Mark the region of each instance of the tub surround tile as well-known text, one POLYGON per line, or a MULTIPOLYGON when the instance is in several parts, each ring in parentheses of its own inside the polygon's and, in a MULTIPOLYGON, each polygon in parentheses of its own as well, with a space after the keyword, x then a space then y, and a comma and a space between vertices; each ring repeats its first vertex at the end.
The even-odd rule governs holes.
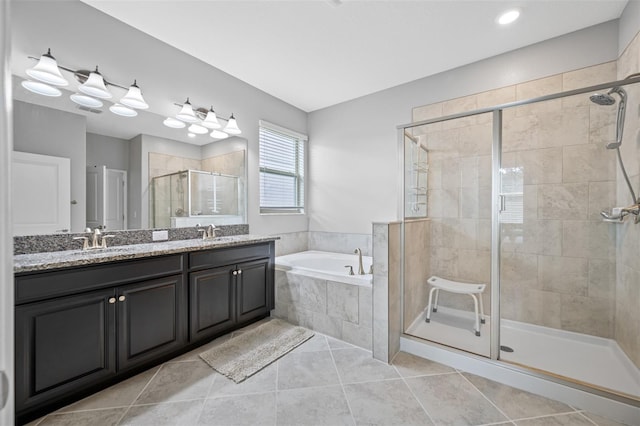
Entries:
POLYGON ((342 339, 361 348, 369 349, 372 347, 373 337, 372 323, 371 322, 361 325, 357 325, 351 322, 343 321, 342 324, 342 339))
POLYGON ((275 255, 276 257, 309 250, 308 231, 302 231, 300 232, 296 232, 280 234, 275 235, 280 239, 276 241, 275 248, 275 255))
POLYGON ((327 281, 327 314, 332 317, 348 321, 352 323, 358 323, 359 315, 358 290, 359 286, 331 281, 327 281))
POLYGON ((309 231, 308 240, 308 244, 309 250, 314 250, 338 253, 353 254, 356 248, 361 248, 363 255, 370 256, 372 243, 371 235, 367 234, 358 234, 331 232, 309 231))
POLYGON ((307 310, 323 314, 327 312, 327 281, 316 279, 309 277, 298 275, 299 283, 300 300, 298 302, 301 307, 307 310))

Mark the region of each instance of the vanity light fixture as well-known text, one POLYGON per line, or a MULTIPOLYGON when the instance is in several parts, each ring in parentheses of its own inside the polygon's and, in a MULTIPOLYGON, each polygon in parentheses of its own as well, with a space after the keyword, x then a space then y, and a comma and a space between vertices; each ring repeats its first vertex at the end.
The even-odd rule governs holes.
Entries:
POLYGON ((44 83, 38 81, 24 80, 21 84, 24 88, 34 93, 41 95, 52 97, 57 97, 61 96, 62 92, 57 88, 44 83))
POLYGON ((512 23, 518 19, 520 15, 520 11, 516 9, 511 9, 499 15, 497 19, 496 18, 497 23, 504 26, 512 23))
POLYGON ((50 47, 47 52, 41 56, 37 64, 32 68, 25 71, 27 75, 41 82, 57 86, 68 86, 69 82, 62 76, 56 60, 51 54, 50 47))
POLYGON ((107 81, 103 77, 96 66, 95 71, 81 70, 75 70, 59 65, 49 50, 39 58, 29 56, 30 59, 38 60, 37 64, 32 68, 25 70, 28 76, 39 81, 26 80, 21 83, 24 88, 34 93, 46 96, 61 96, 62 92, 54 86, 68 86, 69 82, 63 77, 61 70, 70 72, 80 84, 78 88, 79 93, 70 94, 70 99, 75 103, 85 107, 94 108, 101 108, 104 104, 100 99, 111 99, 113 96, 108 89, 108 85, 128 91, 119 101, 111 105, 108 109, 115 114, 126 117, 134 117, 138 115, 136 109, 148 109, 149 105, 145 101, 136 80, 131 86, 127 87, 107 81))
POLYGON ((193 108, 189 98, 188 97, 184 104, 174 104, 182 109, 174 118, 170 116, 163 121, 164 126, 177 129, 186 127, 186 122, 191 124, 187 130, 189 138, 194 138, 198 135, 203 135, 212 130, 210 134, 211 137, 218 140, 227 138, 231 135, 238 135, 242 133, 233 114, 227 119, 218 117, 212 107, 208 109, 202 108, 193 108), (227 122, 226 126, 221 130, 222 126, 218 120, 219 119, 227 122))

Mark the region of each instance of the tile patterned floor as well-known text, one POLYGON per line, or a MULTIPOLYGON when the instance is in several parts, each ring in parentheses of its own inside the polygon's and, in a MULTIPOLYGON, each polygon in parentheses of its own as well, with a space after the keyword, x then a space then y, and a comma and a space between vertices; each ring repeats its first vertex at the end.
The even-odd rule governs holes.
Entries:
POLYGON ((404 353, 397 354, 392 366, 373 360, 370 352, 317 333, 313 338, 241 384, 236 384, 215 372, 197 357, 199 353, 230 338, 226 336, 31 423, 35 426, 62 425, 68 426, 81 425, 101 426, 106 425, 296 425, 485 425, 550 426, 554 425, 615 426, 619 424, 557 402, 404 353))

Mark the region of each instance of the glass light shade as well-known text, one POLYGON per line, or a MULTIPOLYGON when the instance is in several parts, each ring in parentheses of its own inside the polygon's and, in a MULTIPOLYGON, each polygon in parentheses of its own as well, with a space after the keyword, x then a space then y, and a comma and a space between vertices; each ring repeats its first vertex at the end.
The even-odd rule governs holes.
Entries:
POLYGON ((26 74, 33 78, 42 82, 58 86, 66 86, 70 83, 62 76, 55 59, 51 54, 49 49, 49 51, 41 56, 39 62, 32 68, 26 70, 26 74))
POLYGON ((189 126, 188 131, 195 134, 204 134, 208 133, 208 129, 198 124, 193 124, 189 126))
POLYGON ((217 119, 216 113, 215 113, 213 109, 210 109, 202 123, 202 127, 203 126, 209 129, 220 129, 222 126, 217 119))
POLYGON ((115 114, 126 117, 134 117, 138 115, 137 111, 133 109, 123 105, 117 103, 112 105, 112 106, 108 109, 115 114))
POLYGON ((236 120, 233 114, 232 114, 227 124, 223 130, 223 132, 227 133, 231 135, 236 135, 241 134, 241 130, 238 128, 236 120))
POLYGON ((191 138, 195 138, 196 136, 196 134, 192 133, 188 133, 188 137, 191 138))
POLYGON ((121 97, 120 103, 124 105, 132 108, 141 109, 148 109, 149 105, 145 101, 142 96, 141 91, 134 80, 134 85, 131 85, 126 95, 122 99, 121 97))
POLYGON ((180 129, 185 127, 186 125, 184 122, 171 117, 167 118, 163 121, 164 125, 171 128, 180 129))
POLYGON ((183 105, 181 110, 176 116, 178 119, 188 123, 195 123, 199 121, 195 114, 191 105, 187 97, 187 101, 183 105))
POLYGON ((92 108, 99 108, 103 106, 103 102, 98 99, 89 96, 87 95, 78 93, 70 95, 70 99, 77 104, 87 107, 92 108))
POLYGON ((213 130, 210 135, 212 137, 215 139, 225 139, 229 137, 230 136, 226 133, 222 131, 218 130, 213 130))
POLYGON ((62 94, 60 90, 55 87, 53 87, 41 82, 37 82, 28 80, 24 80, 21 84, 24 88, 34 93, 41 95, 52 97, 58 97, 62 94))
POLYGON ((517 20, 520 16, 520 12, 521 11, 513 9, 515 10, 510 10, 502 14, 497 18, 497 22, 501 25, 507 25, 517 20))
POLYGON ((106 88, 102 75, 98 71, 97 73, 97 67, 95 72, 91 72, 86 82, 82 84, 77 88, 83 93, 95 97, 102 99, 108 99, 113 98, 111 94, 106 88))

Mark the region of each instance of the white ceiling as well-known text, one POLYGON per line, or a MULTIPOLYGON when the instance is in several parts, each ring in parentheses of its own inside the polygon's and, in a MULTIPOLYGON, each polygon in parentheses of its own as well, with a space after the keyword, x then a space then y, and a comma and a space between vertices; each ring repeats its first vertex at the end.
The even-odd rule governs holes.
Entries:
POLYGON ((619 17, 628 0, 526 0, 505 1, 423 0, 405 1, 323 0, 255 1, 82 0, 88 4, 144 32, 305 111, 313 111, 574 31, 619 17), (515 6, 522 11, 521 18, 509 26, 501 27, 494 21, 499 13, 515 6))

